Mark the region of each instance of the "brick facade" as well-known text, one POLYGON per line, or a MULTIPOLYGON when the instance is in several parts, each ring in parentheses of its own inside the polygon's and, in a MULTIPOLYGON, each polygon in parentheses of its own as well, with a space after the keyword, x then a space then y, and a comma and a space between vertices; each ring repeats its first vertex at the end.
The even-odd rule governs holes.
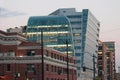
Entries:
MULTIPOLYGON (((41 47, 39 43, 31 42, 26 41, 22 39, 20 39, 21 37, 24 38, 24 36, 19 35, 19 39, 18 36, 10 37, 12 41, 9 40, 9 42, 7 42, 7 44, 5 40, 1 40, 0 42, 0 76, 2 76, 6 78, 6 80, 41 80, 42 78, 42 74, 41 51, 41 47), (12 44, 10 43, 14 41, 16 41, 12 44), (2 42, 6 43, 6 44, 1 43, 2 42), (19 43, 14 43, 17 42, 18 42, 19 40, 19 43), (16 40, 14 39, 12 38, 16 38, 16 40)), ((67 78, 67 59, 66 55, 58 51, 52 49, 46 48, 44 47, 43 51, 44 57, 44 80, 66 80, 67 78)), ((69 56, 69 80, 77 80, 76 67, 75 63, 75 59, 71 56, 69 56)), ((0 33, 0 35, 2 35, 0 39, 6 38, 7 36, 7 40, 9 37, 9 35, 5 35, 10 33, 8 33, 3 32, 6 34, 0 33), (5 37, 3 37, 4 35, 5 37)))

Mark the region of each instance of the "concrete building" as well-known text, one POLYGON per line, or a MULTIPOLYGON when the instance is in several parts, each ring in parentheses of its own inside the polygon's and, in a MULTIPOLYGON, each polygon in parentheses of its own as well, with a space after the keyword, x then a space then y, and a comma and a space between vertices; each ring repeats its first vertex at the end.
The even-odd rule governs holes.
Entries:
MULTIPOLYGON (((26 41, 26 37, 20 34, 16 33, 8 33, 1 31, 0 32, 0 78, 5 78, 7 80, 41 80, 42 76, 42 72, 41 67, 42 67, 41 60, 41 48, 40 43, 32 42, 30 42, 26 41)), ((56 50, 45 47, 43 48, 44 58, 44 80, 66 80, 67 76, 67 72, 66 70, 67 68, 66 55, 56 50)), ((75 60, 72 56, 68 56, 69 62, 69 80, 77 80, 77 75, 76 71, 77 69, 75 64, 75 60)))
POLYGON ((97 66, 98 68, 98 78, 101 80, 107 80, 107 55, 106 54, 108 49, 104 43, 100 41, 99 41, 98 54, 97 66))
POLYGON ((120 66, 118 66, 118 73, 120 73, 120 66))
POLYGON ((120 65, 118 68, 118 73, 116 73, 116 80, 120 80, 120 65))
POLYGON ((57 15, 61 16, 61 15, 66 17, 69 21, 72 29, 73 39, 75 52, 74 56, 75 56, 77 60, 76 61, 78 67, 77 68, 78 80, 93 80, 93 74, 90 74, 94 72, 93 61, 93 53, 96 57, 97 56, 98 46, 99 32, 100 24, 99 22, 94 16, 88 9, 83 9, 82 12, 78 12, 74 9, 76 8, 62 8, 60 9, 59 9, 51 13, 50 15, 57 15), (82 67, 84 66, 86 67, 86 71, 84 72, 82 71, 82 67))

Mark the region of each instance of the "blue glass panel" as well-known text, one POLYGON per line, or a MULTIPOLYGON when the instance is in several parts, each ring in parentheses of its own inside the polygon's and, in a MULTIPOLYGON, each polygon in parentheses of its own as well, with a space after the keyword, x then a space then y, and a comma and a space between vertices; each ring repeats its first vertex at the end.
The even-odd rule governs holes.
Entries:
POLYGON ((70 15, 66 17, 70 18, 81 18, 83 16, 79 15, 70 15))
POLYGON ((77 70, 80 70, 80 67, 77 67, 77 70))
POLYGON ((81 61, 80 60, 76 60, 76 63, 81 63, 81 61))
POLYGON ((75 56, 81 56, 81 53, 75 53, 75 56))
POLYGON ((75 46, 75 49, 81 49, 81 46, 75 46))

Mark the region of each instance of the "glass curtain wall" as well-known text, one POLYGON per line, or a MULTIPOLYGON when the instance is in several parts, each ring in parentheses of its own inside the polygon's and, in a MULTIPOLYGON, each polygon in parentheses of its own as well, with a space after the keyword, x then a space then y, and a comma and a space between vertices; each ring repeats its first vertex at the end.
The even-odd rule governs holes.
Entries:
POLYGON ((66 39, 69 43, 68 44, 68 53, 71 55, 73 55, 72 39, 71 29, 70 24, 66 17, 62 16, 32 16, 34 17, 30 17, 28 21, 27 33, 27 37, 29 41, 40 42, 41 42, 41 29, 43 32, 43 42, 44 46, 52 48, 65 53, 66 51, 66 43, 65 45, 66 39))

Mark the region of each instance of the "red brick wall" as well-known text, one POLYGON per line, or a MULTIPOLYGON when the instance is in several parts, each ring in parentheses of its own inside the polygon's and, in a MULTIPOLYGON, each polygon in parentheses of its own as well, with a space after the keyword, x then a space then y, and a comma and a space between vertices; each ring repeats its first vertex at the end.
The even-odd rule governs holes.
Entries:
MULTIPOLYGON (((37 63, 30 63, 31 64, 35 65, 35 72, 28 72, 28 74, 26 75, 25 76, 26 72, 26 65, 29 64, 29 63, 4 63, 5 64, 0 64, 0 75, 2 75, 6 76, 7 80, 14 80, 15 78, 15 72, 18 73, 20 73, 20 77, 16 78, 16 80, 26 80, 27 77, 30 78, 34 78, 34 80, 40 80, 37 78, 41 78, 39 79, 41 80, 42 76, 42 72, 41 68, 42 70, 41 64, 37 63), (10 64, 10 71, 7 71, 7 64, 10 64)), ((48 80, 46 79, 49 78, 49 80, 66 80, 67 76, 66 72, 65 71, 66 68, 62 67, 61 66, 61 64, 57 66, 55 65, 53 64, 48 64, 49 66, 49 71, 46 71, 46 63, 44 63, 44 80, 48 80), (62 68, 62 73, 60 74, 58 74, 58 67, 60 67, 62 68), (50 66, 54 66, 54 71, 52 71, 52 67, 50 66), (55 67, 56 66, 56 73, 55 71, 55 67)), ((12 51, 16 53, 16 56, 26 56, 26 54, 27 50, 25 49, 18 50, 18 49, 16 48, 20 46, 10 45, 12 46, 8 45, 10 46, 6 45, 7 46, 0 45, 0 53, 2 53, 12 51)), ((59 56, 59 58, 56 57, 56 60, 60 60, 60 56, 61 56, 62 61, 65 61, 66 59, 66 55, 63 54, 57 51, 52 50, 48 50, 49 54, 48 56, 51 57, 51 53, 53 53, 53 55, 59 56), (64 60, 63 58, 64 56, 64 60)), ((70 69, 72 70, 69 70, 69 80, 77 80, 76 68, 75 70, 70 69)), ((35 55, 41 55, 41 50, 39 49, 34 49, 35 53, 35 55)), ((69 61, 70 63, 74 63, 75 61, 70 55, 69 57, 69 61)), ((44 49, 44 54, 46 54, 46 49, 44 49)), ((55 59, 55 56, 52 57, 55 59)), ((67 65, 66 66, 67 68, 67 65)))

